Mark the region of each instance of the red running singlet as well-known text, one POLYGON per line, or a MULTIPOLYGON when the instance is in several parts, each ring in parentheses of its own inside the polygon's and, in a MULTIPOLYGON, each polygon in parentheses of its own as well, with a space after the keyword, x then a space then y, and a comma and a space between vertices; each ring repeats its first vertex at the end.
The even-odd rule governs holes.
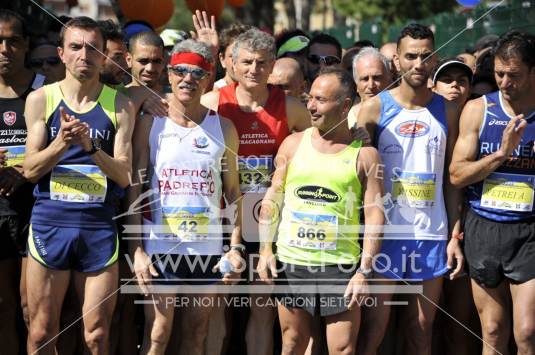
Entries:
POLYGON ((289 131, 286 110, 286 97, 283 91, 277 87, 269 86, 269 96, 263 108, 257 112, 245 112, 241 110, 236 97, 236 88, 238 84, 233 84, 223 87, 219 92, 218 114, 232 121, 236 127, 240 140, 238 165, 240 174, 240 187, 242 192, 264 192, 270 185, 270 175, 273 169, 273 160, 283 140, 289 135, 289 131))

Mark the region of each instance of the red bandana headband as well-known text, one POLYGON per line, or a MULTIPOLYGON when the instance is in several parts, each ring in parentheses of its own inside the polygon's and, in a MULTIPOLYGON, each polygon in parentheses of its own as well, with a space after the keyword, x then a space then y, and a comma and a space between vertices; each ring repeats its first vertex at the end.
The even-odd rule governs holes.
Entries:
POLYGON ((195 65, 209 72, 212 70, 212 65, 207 61, 200 55, 195 53, 189 52, 184 52, 180 53, 176 53, 172 55, 170 61, 170 65, 173 66, 181 64, 188 64, 195 65))

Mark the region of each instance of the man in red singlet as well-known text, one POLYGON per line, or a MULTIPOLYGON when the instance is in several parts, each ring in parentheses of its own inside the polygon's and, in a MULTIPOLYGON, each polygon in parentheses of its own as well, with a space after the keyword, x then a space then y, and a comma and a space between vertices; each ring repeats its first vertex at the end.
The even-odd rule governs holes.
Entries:
MULTIPOLYGON (((275 61, 275 42, 273 37, 253 27, 237 37, 232 53, 234 73, 238 82, 204 95, 201 101, 207 107, 232 120, 237 129, 240 139, 238 164, 241 190, 244 195, 243 206, 243 239, 247 251, 254 262, 249 267, 255 269, 258 258, 258 214, 261 200, 270 183, 273 166, 273 160, 281 143, 291 132, 303 130, 310 126, 310 114, 297 98, 287 97, 279 87, 269 86, 267 82, 275 61)), ((276 308, 264 305, 269 304, 268 296, 254 296, 251 300, 251 312, 246 332, 247 353, 273 354, 272 328, 276 308)), ((257 277, 247 280, 258 282, 257 277)))

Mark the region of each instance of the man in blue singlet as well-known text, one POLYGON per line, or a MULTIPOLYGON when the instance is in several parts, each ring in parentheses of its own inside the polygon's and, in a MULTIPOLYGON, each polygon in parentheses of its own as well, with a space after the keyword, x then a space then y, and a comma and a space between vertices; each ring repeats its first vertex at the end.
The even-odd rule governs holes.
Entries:
POLYGON ((28 96, 25 109, 25 116, 28 129, 24 170, 26 179, 37 183, 34 193, 36 200, 32 213, 28 245, 30 256, 27 268, 28 299, 30 323, 28 353, 53 354, 56 336, 59 332, 59 314, 71 276, 82 303, 85 343, 91 354, 105 354, 109 351, 108 334, 116 297, 115 292, 118 284, 117 265, 118 244, 116 227, 113 218, 124 188, 128 185, 131 166, 131 138, 133 126, 133 105, 125 96, 99 82, 99 74, 105 58, 100 54, 104 50, 105 39, 97 23, 85 16, 69 20, 61 32, 59 54, 66 67, 66 76, 64 80, 41 88, 28 96))
POLYGON ((535 211, 533 207, 535 180, 535 154, 534 150, 535 128, 535 40, 533 36, 518 32, 509 32, 501 37, 494 48, 494 67, 495 77, 499 90, 467 103, 461 115, 459 137, 456 144, 450 169, 452 183, 460 188, 467 187, 468 210, 464 223, 464 250, 472 283, 473 296, 481 320, 483 339, 483 354, 508 353, 511 319, 512 314, 514 336, 519 354, 535 354, 535 211))

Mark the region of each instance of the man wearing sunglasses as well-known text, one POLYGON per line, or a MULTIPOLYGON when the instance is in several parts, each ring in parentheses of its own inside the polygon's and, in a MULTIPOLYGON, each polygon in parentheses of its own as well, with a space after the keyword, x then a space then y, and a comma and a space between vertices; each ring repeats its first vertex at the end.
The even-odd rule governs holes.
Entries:
POLYGON ((318 74, 320 69, 324 67, 337 66, 341 63, 342 49, 338 40, 332 36, 324 33, 320 33, 312 38, 309 43, 307 51, 306 70, 307 82, 312 83, 318 74))
POLYGON ((28 67, 37 73, 46 77, 45 83, 50 84, 62 80, 65 76, 65 67, 58 55, 57 47, 47 43, 46 43, 35 46, 28 55, 28 67))
MULTIPOLYGON (((234 71, 237 83, 224 87, 217 92, 213 91, 203 96, 203 104, 234 122, 240 138, 239 159, 240 189, 244 195, 243 204, 243 223, 244 243, 249 254, 257 255, 259 246, 257 217, 254 206, 258 206, 270 184, 270 176, 274 168, 273 160, 280 144, 291 131, 301 131, 310 126, 310 115, 306 108, 298 99, 286 96, 281 89, 267 84, 275 61, 275 41, 272 36, 253 27, 236 38, 232 54, 234 71)), ((251 302, 251 314, 247 325, 246 338, 248 353, 263 354, 272 354, 273 340, 272 332, 275 316, 275 308, 267 306, 261 307, 269 301, 269 297, 255 296, 251 302)), ((258 258, 250 257, 254 263, 248 266, 255 270, 258 258)), ((247 280, 257 282, 256 272, 254 280, 247 280)))
MULTIPOLYGON (((214 63, 214 57, 205 44, 190 39, 176 44, 170 58, 168 73, 172 91, 169 97, 169 116, 156 118, 147 114, 139 121, 134 134, 134 180, 128 194, 128 205, 134 208, 142 192, 140 177, 147 171, 153 172, 147 177, 151 193, 148 199, 149 212, 142 214, 136 213, 128 216, 128 224, 137 226, 144 225, 147 231, 142 242, 140 238, 132 239, 130 244, 137 280, 147 299, 156 301, 145 306, 145 337, 141 353, 164 354, 171 334, 175 310, 167 301, 176 294, 152 289, 150 296, 147 287, 149 283, 153 285, 180 285, 182 289, 197 285, 213 285, 221 281, 228 285, 234 283, 239 273, 242 262, 240 193, 237 168, 238 134, 232 122, 200 104, 201 96, 209 84, 209 75, 214 63), (223 254, 223 232, 219 206, 224 195, 228 207, 236 204, 238 213, 231 232, 230 250, 224 256, 232 263, 232 269, 218 271, 218 263, 223 254)), ((190 300, 177 310, 180 321, 180 349, 169 349, 180 354, 203 354, 210 319, 216 298, 214 289, 195 295, 190 292, 182 294, 180 298, 190 300), (195 302, 202 302, 203 306, 192 306, 195 302)))
MULTIPOLYGON (((2 352, 17 354, 18 342, 16 321, 19 283, 18 279, 20 256, 25 254, 28 224, 33 202, 33 186, 22 177, 22 163, 25 151, 24 146, 27 134, 24 116, 24 106, 27 95, 43 84, 44 77, 24 67, 24 62, 29 40, 24 20, 16 13, 2 9, 0 13, 0 173, 0 239, 1 243, 0 254, 0 313, 4 320, 0 325, 0 341, 2 345, 2 352)), ((22 304, 25 312, 26 297, 24 281, 21 285, 22 304)))

